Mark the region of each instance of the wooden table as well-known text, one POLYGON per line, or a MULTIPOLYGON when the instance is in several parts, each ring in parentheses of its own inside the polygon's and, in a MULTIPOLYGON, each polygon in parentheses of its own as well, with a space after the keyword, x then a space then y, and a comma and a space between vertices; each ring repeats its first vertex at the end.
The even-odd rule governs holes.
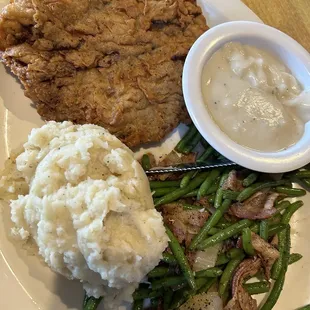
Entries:
POLYGON ((279 29, 288 34, 301 44, 310 52, 310 0, 241 0, 267 24, 279 29))

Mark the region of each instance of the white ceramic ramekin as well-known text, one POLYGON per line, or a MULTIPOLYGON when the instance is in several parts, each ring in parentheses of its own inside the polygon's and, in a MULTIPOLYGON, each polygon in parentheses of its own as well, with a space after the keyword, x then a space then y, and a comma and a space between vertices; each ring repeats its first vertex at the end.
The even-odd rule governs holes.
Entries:
POLYGON ((194 123, 201 134, 210 144, 213 147, 224 156, 238 164, 250 169, 263 172, 276 173, 285 172, 300 168, 310 162, 310 120, 306 123, 304 135, 298 143, 285 150, 277 152, 260 152, 242 146, 236 143, 220 130, 211 117, 204 103, 201 87, 201 80, 202 70, 204 65, 212 55, 216 51, 225 44, 232 41, 237 41, 245 44, 252 45, 270 52, 277 56, 291 71, 305 89, 310 89, 310 57, 308 52, 294 40, 290 37, 276 29, 262 24, 252 22, 238 21, 219 25, 209 30, 200 37, 191 48, 186 60, 183 73, 183 89, 186 105, 190 115, 194 123))

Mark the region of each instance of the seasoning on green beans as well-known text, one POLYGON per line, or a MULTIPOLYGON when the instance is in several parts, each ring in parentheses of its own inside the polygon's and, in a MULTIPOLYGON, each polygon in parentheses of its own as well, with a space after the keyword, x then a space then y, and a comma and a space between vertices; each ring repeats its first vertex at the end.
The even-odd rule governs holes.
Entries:
POLYGON ((197 196, 197 200, 198 200, 203 197, 206 196, 209 189, 212 185, 215 180, 217 179, 220 174, 220 170, 219 169, 215 169, 210 172, 210 173, 201 185, 198 192, 197 196))
POLYGON ((262 307, 261 310, 270 310, 273 308, 277 301, 283 288, 286 274, 288 267, 289 260, 290 254, 290 228, 289 225, 285 231, 285 245, 283 253, 283 260, 282 258, 283 263, 278 277, 275 282, 273 287, 266 301, 262 307))
POLYGON ((193 271, 191 269, 187 259, 178 241, 168 227, 166 227, 166 232, 170 240, 169 245, 169 246, 175 257, 191 289, 195 290, 196 288, 195 282, 194 275, 193 271))
POLYGON ((259 233, 260 237, 265 240, 267 241, 269 237, 269 226, 268 221, 264 220, 260 222, 259 233))
POLYGON ((197 247, 197 249, 202 250, 203 250, 216 244, 228 239, 233 236, 236 235, 242 231, 243 229, 252 225, 253 221, 246 219, 238 222, 225 229, 210 237, 201 242, 197 247))
POLYGON ((162 204, 166 204, 174 201, 180 198, 194 190, 202 184, 209 173, 207 172, 203 172, 199 174, 189 183, 189 185, 188 186, 184 188, 180 188, 158 199, 155 203, 155 207, 156 207, 162 204))
POLYGON ((221 269, 216 267, 211 267, 213 268, 210 268, 196 272, 195 275, 196 278, 207 277, 211 278, 220 276, 222 274, 222 270, 221 269))
POLYGON ((193 239, 189 247, 192 250, 196 249, 200 242, 204 240, 204 239, 207 235, 210 229, 214 227, 219 221, 225 212, 227 211, 231 204, 231 200, 225 200, 222 204, 215 212, 206 222, 202 228, 198 233, 193 239))
POLYGON ((244 255, 243 255, 239 257, 229 261, 229 262, 224 270, 219 283, 219 295, 222 297, 224 294, 229 284, 231 279, 234 272, 238 266, 242 261, 244 259, 244 255))
POLYGON ((246 253, 251 256, 253 256, 255 255, 255 251, 252 244, 251 236, 251 232, 250 228, 246 227, 248 228, 244 228, 242 232, 242 242, 243 248, 246 253))
POLYGON ((259 282, 249 283, 243 284, 243 286, 250 295, 260 294, 269 292, 270 288, 270 283, 266 281, 263 281, 259 282))
POLYGON ((298 197, 305 196, 307 192, 303 189, 294 188, 282 187, 276 187, 276 192, 279 193, 284 194, 290 197, 298 197))
POLYGON ((243 186, 246 187, 247 187, 253 184, 258 179, 259 175, 259 174, 254 172, 250 174, 243 180, 243 186))

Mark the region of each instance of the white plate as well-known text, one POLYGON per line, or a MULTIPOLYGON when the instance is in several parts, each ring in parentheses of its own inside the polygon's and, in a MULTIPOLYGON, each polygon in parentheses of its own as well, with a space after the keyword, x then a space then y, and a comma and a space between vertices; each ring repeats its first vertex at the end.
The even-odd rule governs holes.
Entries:
MULTIPOLYGON (((81 309, 83 294, 81 286, 78 282, 69 281, 53 273, 39 261, 37 257, 28 255, 24 250, 11 243, 7 236, 10 224, 8 207, 4 206, 3 210, 0 215, 0 309, 14 310, 18 309, 27 310, 33 310, 37 309, 50 310, 81 309)), ((24 97, 20 84, 6 72, 5 67, 0 64, 0 167, 3 167, 5 161, 12 151, 25 141, 30 130, 43 124, 36 112, 30 105, 30 100, 24 97)), ((304 259, 289 269, 283 293, 275 309, 282 310, 292 310, 310 303, 310 251, 309 243, 310 211, 310 194, 304 200, 306 205, 292 218, 292 251, 304 254, 304 259)), ((227 21, 240 20, 261 21, 257 16, 238 0, 199 0, 211 26, 227 21)), ((165 153, 173 148, 182 128, 169 137, 159 151, 165 153)), ((0 7, 4 6, 9 0, 0 0, 0 7)))

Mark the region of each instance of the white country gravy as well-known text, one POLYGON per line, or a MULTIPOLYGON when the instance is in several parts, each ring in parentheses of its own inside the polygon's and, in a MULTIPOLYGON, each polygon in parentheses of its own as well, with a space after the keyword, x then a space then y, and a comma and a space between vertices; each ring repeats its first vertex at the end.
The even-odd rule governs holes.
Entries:
POLYGON ((233 140, 239 144, 256 150, 268 152, 282 150, 296 143, 302 136, 304 132, 304 123, 298 116, 298 107, 303 105, 302 100, 309 96, 302 96, 302 89, 298 82, 286 67, 272 55, 267 52, 254 47, 235 42, 231 42, 222 47, 207 61, 203 69, 202 80, 202 90, 205 104, 214 120, 221 130, 233 140))

